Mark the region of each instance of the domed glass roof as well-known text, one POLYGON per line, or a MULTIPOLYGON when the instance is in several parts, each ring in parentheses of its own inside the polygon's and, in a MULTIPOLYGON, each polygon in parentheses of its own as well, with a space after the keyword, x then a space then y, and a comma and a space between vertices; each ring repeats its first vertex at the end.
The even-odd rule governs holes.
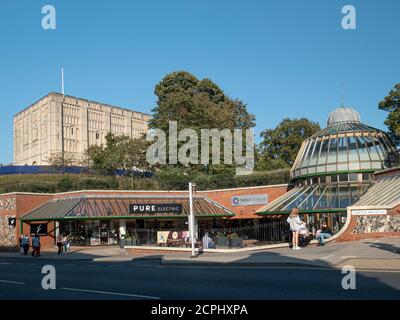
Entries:
POLYGON ((394 146, 386 133, 380 130, 361 123, 358 112, 349 108, 339 108, 331 113, 328 118, 328 126, 324 129, 304 141, 292 167, 291 174, 292 178, 297 178, 309 175, 324 175, 329 173, 362 170, 376 170, 383 169, 389 166, 388 159, 388 155, 396 151, 394 146))
POLYGON ((352 108, 340 107, 329 114, 327 121, 327 126, 328 126, 335 123, 346 122, 357 122, 357 123, 361 122, 361 118, 358 112, 352 108))

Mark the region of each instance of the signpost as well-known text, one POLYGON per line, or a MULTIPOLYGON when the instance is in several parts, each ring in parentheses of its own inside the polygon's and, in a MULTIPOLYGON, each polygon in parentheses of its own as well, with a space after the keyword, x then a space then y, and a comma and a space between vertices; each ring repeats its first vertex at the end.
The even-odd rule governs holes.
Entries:
POLYGON ((189 205, 190 209, 189 218, 189 230, 192 252, 191 257, 196 257, 195 250, 195 219, 193 209, 193 195, 196 191, 196 185, 190 182, 189 183, 189 205))

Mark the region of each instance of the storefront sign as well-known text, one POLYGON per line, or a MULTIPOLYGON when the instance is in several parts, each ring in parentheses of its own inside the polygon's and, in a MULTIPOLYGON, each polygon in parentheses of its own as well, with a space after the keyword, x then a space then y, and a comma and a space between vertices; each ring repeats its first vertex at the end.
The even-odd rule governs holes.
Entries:
POLYGON ((11 227, 15 228, 16 224, 16 218, 14 217, 9 217, 8 220, 8 225, 11 227))
POLYGON ((30 232, 31 236, 35 235, 36 234, 40 236, 46 236, 48 235, 47 230, 47 223, 42 223, 44 224, 31 224, 30 227, 30 232))
POLYGON ((375 209, 368 209, 366 210, 352 210, 352 215, 385 215, 387 214, 387 210, 383 209, 373 210, 375 209))
POLYGON ((170 243, 173 244, 177 244, 181 242, 188 242, 189 240, 189 231, 158 231, 157 234, 157 243, 160 244, 166 244, 170 243))
POLYGON ((254 195, 245 195, 233 196, 231 199, 231 205, 234 206, 258 205, 264 205, 268 204, 268 194, 258 194, 254 195))
POLYGON ((132 214, 157 214, 168 213, 181 214, 182 212, 182 204, 130 204, 129 207, 129 213, 132 214))

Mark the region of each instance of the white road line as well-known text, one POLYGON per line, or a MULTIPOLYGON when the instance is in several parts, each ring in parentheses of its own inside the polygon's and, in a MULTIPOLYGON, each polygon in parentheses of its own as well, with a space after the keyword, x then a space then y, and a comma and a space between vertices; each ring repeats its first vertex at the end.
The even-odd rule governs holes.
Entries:
POLYGON ((0 282, 4 283, 8 283, 21 285, 25 285, 25 283, 21 282, 6 280, 4 280, 0 279, 0 282))
POLYGON ((160 299, 159 297, 140 295, 129 294, 123 293, 109 292, 103 291, 91 290, 72 288, 60 288, 63 290, 73 291, 82 292, 94 293, 101 294, 113 295, 124 296, 134 297, 141 298, 149 299, 153 299, 155 300, 160 299))
POLYGON ((331 254, 330 255, 322 257, 321 260, 324 260, 334 256, 335 255, 331 254))
POLYGON ((12 263, 6 262, 0 262, 0 265, 9 265, 12 263))

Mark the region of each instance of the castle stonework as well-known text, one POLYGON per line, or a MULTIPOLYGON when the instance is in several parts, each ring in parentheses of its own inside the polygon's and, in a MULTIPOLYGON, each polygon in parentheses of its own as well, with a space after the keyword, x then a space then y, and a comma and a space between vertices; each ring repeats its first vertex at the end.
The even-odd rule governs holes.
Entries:
POLYGON ((136 139, 147 132, 150 115, 106 104, 52 92, 14 116, 14 165, 50 165, 49 160, 56 155, 63 155, 73 160, 74 164, 79 165, 84 158, 85 152, 89 146, 105 144, 105 137, 108 132, 118 135, 124 134, 136 139))

